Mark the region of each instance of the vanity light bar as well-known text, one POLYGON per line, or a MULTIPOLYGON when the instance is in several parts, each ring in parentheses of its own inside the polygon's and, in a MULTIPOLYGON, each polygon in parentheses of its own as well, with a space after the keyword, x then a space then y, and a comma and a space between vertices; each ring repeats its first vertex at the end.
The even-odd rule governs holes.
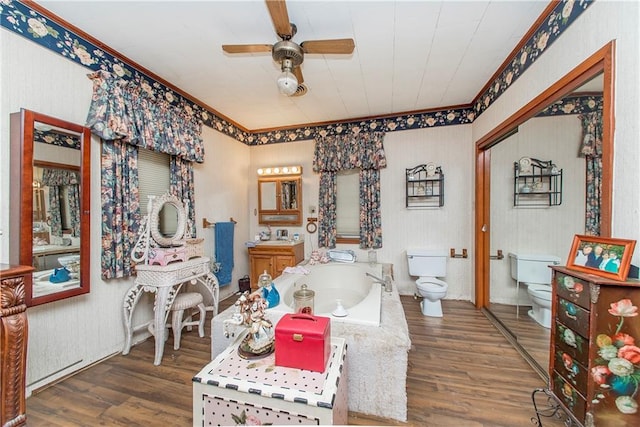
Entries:
POLYGON ((302 166, 275 166, 277 167, 261 168, 257 169, 257 174, 261 176, 288 175, 295 174, 302 174, 302 166))

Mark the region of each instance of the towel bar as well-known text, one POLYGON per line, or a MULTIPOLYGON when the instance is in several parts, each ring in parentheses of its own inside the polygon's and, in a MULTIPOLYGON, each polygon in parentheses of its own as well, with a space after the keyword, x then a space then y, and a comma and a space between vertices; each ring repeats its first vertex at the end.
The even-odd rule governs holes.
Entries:
MULTIPOLYGON (((203 228, 208 228, 215 227, 216 222, 210 222, 205 218, 202 219, 203 228)), ((233 217, 230 217, 230 222, 237 224, 237 221, 234 220, 233 217)))

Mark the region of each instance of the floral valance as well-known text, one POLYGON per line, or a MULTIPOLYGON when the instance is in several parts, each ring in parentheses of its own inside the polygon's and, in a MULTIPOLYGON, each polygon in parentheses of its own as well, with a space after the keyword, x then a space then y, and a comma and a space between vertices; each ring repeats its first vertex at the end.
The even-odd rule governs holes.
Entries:
POLYGON ((386 158, 383 146, 383 141, 385 133, 380 131, 376 132, 360 132, 356 134, 351 134, 328 136, 316 139, 313 166, 314 172, 329 171, 338 171, 348 169, 377 170, 386 167, 386 158))
POLYGON ((93 133, 106 140, 122 139, 132 145, 198 162, 204 162, 204 149, 201 135, 202 123, 194 116, 190 107, 186 105, 182 108, 177 107, 156 95, 154 88, 146 81, 140 78, 130 82, 105 71, 98 71, 88 75, 93 82, 93 96, 87 119, 87 125, 93 133))
POLYGON ((61 169, 57 169, 43 168, 42 184, 48 186, 57 186, 79 184, 80 181, 78 172, 69 170, 61 169))

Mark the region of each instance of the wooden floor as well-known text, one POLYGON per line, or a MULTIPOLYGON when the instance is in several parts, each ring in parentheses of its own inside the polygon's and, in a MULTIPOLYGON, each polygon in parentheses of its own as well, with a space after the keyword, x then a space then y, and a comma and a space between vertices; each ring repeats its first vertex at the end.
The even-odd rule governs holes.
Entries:
MULTIPOLYGON (((542 380, 479 311, 469 302, 443 301, 444 318, 429 318, 421 315, 418 303, 410 296, 402 299, 412 340, 407 377, 408 409, 408 422, 404 423, 353 413, 349 413, 349 425, 398 425, 488 427, 532 425, 530 420, 534 413, 530 395, 533 390, 544 385, 542 380)), ((152 339, 133 347, 128 356, 117 355, 34 394, 27 401, 27 426, 187 426, 192 424, 192 377, 210 360, 210 344, 207 338, 199 338, 196 331, 188 333, 184 331, 180 350, 174 351, 172 337, 167 341, 161 366, 153 366, 154 351, 152 339)), ((544 426, 561 426, 560 422, 554 419, 544 419, 544 426)), ((235 301, 233 297, 221 303, 222 310, 235 301)))
POLYGON ((492 303, 490 307, 496 318, 500 320, 513 334, 522 347, 536 360, 542 369, 547 370, 549 363, 549 352, 550 330, 541 326, 527 314, 530 308, 527 306, 521 306, 518 314, 515 306, 511 305, 498 304, 492 303))

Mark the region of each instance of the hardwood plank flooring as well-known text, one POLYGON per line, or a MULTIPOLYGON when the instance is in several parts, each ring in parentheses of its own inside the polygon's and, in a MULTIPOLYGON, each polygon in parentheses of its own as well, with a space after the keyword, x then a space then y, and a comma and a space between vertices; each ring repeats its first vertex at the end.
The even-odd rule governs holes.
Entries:
POLYGON ((521 305, 518 317, 515 305, 496 304, 492 303, 490 308, 496 317, 508 328, 513 332, 521 346, 537 361, 541 368, 546 371, 549 365, 549 352, 550 330, 539 325, 527 314, 530 307, 521 305))
MULTIPOLYGON (((407 423, 350 412, 348 422, 352 425, 398 425, 491 427, 532 425, 530 419, 534 414, 530 393, 545 383, 508 342, 471 303, 462 301, 443 301, 444 318, 422 317, 418 303, 410 295, 402 298, 412 342, 407 376, 408 418, 407 423)), ((187 426, 192 424, 192 378, 210 359, 210 341, 206 338, 199 338, 195 330, 183 333, 180 350, 174 351, 172 337, 166 341, 163 361, 160 366, 153 366, 154 344, 150 339, 133 347, 128 356, 118 354, 38 392, 27 399, 27 418, 29 427, 48 426, 187 426)), ((544 426, 561 426, 560 420, 544 419, 544 426)), ((220 303, 223 310, 235 301, 235 296, 220 303)))

